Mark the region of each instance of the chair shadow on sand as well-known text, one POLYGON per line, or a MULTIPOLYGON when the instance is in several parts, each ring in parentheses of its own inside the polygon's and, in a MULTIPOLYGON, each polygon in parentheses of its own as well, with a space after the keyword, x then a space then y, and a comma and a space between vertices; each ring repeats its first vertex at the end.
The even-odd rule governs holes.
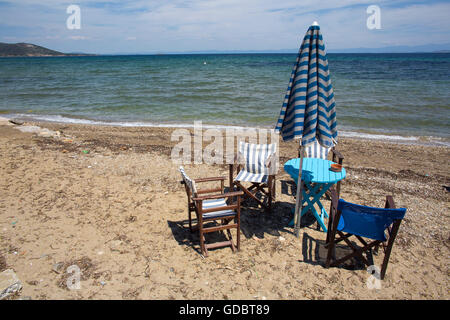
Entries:
MULTIPOLYGON (((172 231, 173 236, 178 243, 180 245, 192 248, 200 255, 202 254, 201 252, 199 236, 198 231, 191 232, 189 228, 189 219, 178 221, 167 221, 169 227, 172 231)), ((217 232, 209 233, 205 234, 205 238, 206 242, 219 242, 228 240, 223 231, 217 232)), ((204 226, 212 226, 216 223, 212 222, 204 226)), ((213 251, 221 248, 207 250, 213 251)), ((235 240, 235 233, 233 233, 233 237, 235 240)), ((194 222, 193 227, 196 226, 194 222)))
MULTIPOLYGON (((274 203, 272 213, 265 212, 264 208, 258 207, 257 202, 252 199, 246 199, 241 202, 241 238, 244 237, 248 239, 255 237, 263 239, 266 233, 275 236, 281 236, 280 231, 289 232, 293 232, 285 228, 288 222, 282 222, 288 220, 282 215, 280 215, 280 211, 278 207, 278 203, 274 203)), ((189 228, 189 222, 187 218, 180 221, 175 221, 167 220, 168 225, 175 239, 180 245, 189 246, 201 254, 199 236, 198 231, 191 232, 189 228)), ((211 243, 225 241, 228 239, 223 232, 212 232, 205 235, 205 241, 211 243)), ((217 225, 217 222, 212 222, 207 225, 210 226, 217 225)), ((236 239, 236 232, 232 231, 233 238, 236 239)), ((197 224, 194 218, 193 227, 197 224)), ((212 252, 217 249, 211 249, 212 252)))
MULTIPOLYGON (((303 260, 299 260, 299 262, 303 262, 315 265, 320 265, 325 266, 328 250, 326 246, 326 241, 318 239, 312 237, 305 231, 302 236, 302 254, 303 260)), ((355 257, 343 263, 339 268, 343 268, 349 270, 361 270, 365 269, 365 265, 362 260, 357 257, 355 257)), ((318 230, 319 227, 313 214, 309 211, 301 219, 301 229, 308 228, 318 230)), ((294 197, 297 187, 293 180, 281 180, 281 192, 282 194, 294 197)), ((340 258, 352 253, 352 251, 347 245, 337 245, 333 253, 335 257, 340 258)), ((285 211, 289 212, 289 217, 293 217, 292 213, 295 208, 295 204, 289 203, 278 203, 278 205, 286 207, 285 211)), ((367 254, 366 257, 373 265, 373 259, 372 254, 367 254)), ((326 234, 323 233, 325 239, 326 234)), ((292 232, 290 229, 288 232, 292 232)))
MULTIPOLYGON (((241 237, 244 236, 248 239, 255 237, 263 239, 266 233, 272 236, 281 236, 281 232, 294 234, 293 228, 288 226, 289 221, 293 218, 293 212, 295 208, 295 203, 279 201, 275 201, 271 212, 268 212, 259 206, 257 202, 250 198, 244 198, 241 202, 241 237)), ((304 231, 302 237, 302 254, 303 260, 297 260, 314 265, 320 265, 325 266, 327 254, 327 249, 325 246, 325 240, 319 240, 312 237, 306 232, 306 228, 317 230, 317 224, 314 215, 308 211, 301 219, 301 227, 304 231)), ((181 245, 192 248, 201 255, 199 236, 198 232, 191 232, 189 228, 189 223, 188 218, 180 221, 167 221, 169 227, 176 241, 181 245)), ((343 263, 339 268, 343 268, 349 270, 362 270, 366 267, 359 258, 355 257, 343 263)), ((293 181, 285 180, 281 180, 281 193, 285 195, 292 196, 296 193, 296 185, 293 181)), ((205 234, 205 240, 208 242, 217 242, 226 241, 227 239, 223 231, 205 234)), ((348 246, 344 245, 337 245, 335 249, 334 253, 337 258, 343 257, 352 252, 348 246)), ((373 257, 369 253, 366 258, 373 264, 373 257)), ((233 237, 235 240, 236 235, 233 231, 233 237)), ((257 198, 263 195, 257 194, 257 198)), ((211 226, 216 222, 210 222, 211 226)), ((214 251, 220 248, 210 250, 214 251)), ((195 219, 193 225, 195 227, 195 219)))
MULTIPOLYGON (((294 211, 295 203, 279 201, 274 201, 271 213, 266 211, 254 200, 250 198, 244 198, 241 202, 241 235, 248 239, 255 237, 261 239, 267 234, 278 237, 283 233, 287 233, 294 234, 293 228, 288 226, 289 221, 293 218, 292 213, 294 211)), ((198 232, 191 232, 189 229, 189 223, 187 218, 180 221, 167 221, 169 227, 176 241, 181 245, 192 247, 201 255, 198 232)), ((281 180, 281 191, 283 194, 292 195, 296 192, 294 182, 281 180)), ((223 232, 215 232, 204 235, 207 242, 219 242, 227 239, 223 232)), ((302 223, 301 227, 311 227, 315 222, 315 218, 311 213, 307 213, 302 218, 302 223)), ((255 194, 259 199, 263 199, 261 194, 255 194)), ((233 239, 237 236, 233 232, 233 239)), ((211 226, 215 223, 211 221, 211 226)), ((187 207, 186 209, 186 218, 187 216, 187 207)), ((193 225, 195 227, 195 219, 193 225)))
MULTIPOLYGON (((302 254, 303 260, 297 260, 300 262, 309 263, 307 264, 325 266, 327 257, 328 249, 326 246, 326 240, 318 240, 310 236, 308 233, 304 232, 302 235, 302 254)), ((342 268, 348 270, 364 270, 366 267, 362 260, 358 257, 354 257, 342 263, 338 268, 342 268)), ((352 251, 348 246, 344 245, 337 245, 334 251, 334 255, 338 259, 352 253, 352 251)), ((366 257, 371 264, 373 264, 373 259, 372 254, 367 254, 366 257)))

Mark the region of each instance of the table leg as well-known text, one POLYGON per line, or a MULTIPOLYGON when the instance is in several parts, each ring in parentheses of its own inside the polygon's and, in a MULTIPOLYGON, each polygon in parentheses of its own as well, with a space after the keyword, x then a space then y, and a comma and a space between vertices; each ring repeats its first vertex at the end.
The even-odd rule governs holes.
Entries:
MULTIPOLYGON (((308 193, 303 189, 303 199, 302 206, 306 201, 307 205, 302 209, 301 213, 302 217, 308 210, 311 210, 323 231, 327 233, 327 227, 325 226, 324 219, 325 217, 328 218, 328 214, 320 201, 321 196, 334 184, 328 183, 322 184, 316 183, 313 187, 310 183, 306 182, 305 183, 309 191, 308 193), (320 216, 314 206, 314 203, 318 203, 318 205, 321 210, 320 216)), ((294 221, 293 219, 289 222, 288 226, 294 226, 294 221)))

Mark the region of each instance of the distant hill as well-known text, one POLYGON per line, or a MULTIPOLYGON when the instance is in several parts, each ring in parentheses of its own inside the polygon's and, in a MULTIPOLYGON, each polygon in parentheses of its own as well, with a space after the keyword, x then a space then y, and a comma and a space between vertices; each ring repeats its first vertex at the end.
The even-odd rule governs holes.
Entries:
POLYGON ((56 56, 83 56, 88 54, 67 54, 36 45, 27 43, 18 43, 14 44, 2 43, 0 41, 0 57, 33 57, 56 56))

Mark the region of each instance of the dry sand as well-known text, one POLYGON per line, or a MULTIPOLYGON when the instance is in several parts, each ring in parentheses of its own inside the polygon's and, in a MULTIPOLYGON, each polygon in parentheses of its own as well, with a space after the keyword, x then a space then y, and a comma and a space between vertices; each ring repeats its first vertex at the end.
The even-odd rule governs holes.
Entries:
MULTIPOLYGON (((41 123, 37 125, 59 132, 56 136, 19 131, 17 126, 2 122, 0 129, 0 271, 9 268, 14 270, 23 284, 22 292, 14 298, 27 297, 34 299, 449 299, 449 193, 446 188, 450 187, 449 148, 400 144, 354 139, 341 139, 339 149, 345 157, 344 163, 348 176, 342 183, 341 196, 347 200, 366 205, 383 206, 386 194, 392 194, 398 207, 407 207, 407 213, 394 246, 385 280, 381 282, 381 290, 369 289, 366 284, 369 274, 357 261, 346 266, 327 269, 323 267, 326 252, 323 246, 326 234, 317 230, 314 221, 305 217, 300 239, 294 237, 293 228, 286 227, 295 201, 291 194, 292 180, 281 168, 277 176, 277 199, 272 213, 265 213, 249 201, 242 211, 241 251, 233 254, 230 248, 214 249, 206 259, 200 255, 198 237, 187 230, 187 200, 176 165, 170 161, 171 146, 169 128, 132 128, 41 123), (77 264, 82 272, 80 290, 68 290, 66 267, 77 264)), ((229 174, 226 165, 185 165, 187 173, 194 178, 229 174)), ((296 155, 295 143, 280 143, 280 165, 296 155)), ((380 265, 382 255, 374 256, 375 264, 380 265)), ((328 207, 330 201, 322 200, 328 207)))

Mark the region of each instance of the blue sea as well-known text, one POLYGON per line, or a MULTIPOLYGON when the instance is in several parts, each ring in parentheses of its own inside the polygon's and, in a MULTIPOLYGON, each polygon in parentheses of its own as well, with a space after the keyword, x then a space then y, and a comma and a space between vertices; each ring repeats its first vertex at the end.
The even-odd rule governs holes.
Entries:
MULTIPOLYGON (((202 120, 204 125, 219 126, 223 125, 274 128, 285 95, 296 54, 197 54, 190 55, 83 56, 69 57, 0 58, 0 116, 62 122, 123 125, 128 126, 168 126, 193 125, 194 120, 202 120)), ((411 53, 407 54, 328 54, 330 73, 335 94, 339 135, 373 137, 411 141, 423 139, 450 146, 450 53, 411 53)))

